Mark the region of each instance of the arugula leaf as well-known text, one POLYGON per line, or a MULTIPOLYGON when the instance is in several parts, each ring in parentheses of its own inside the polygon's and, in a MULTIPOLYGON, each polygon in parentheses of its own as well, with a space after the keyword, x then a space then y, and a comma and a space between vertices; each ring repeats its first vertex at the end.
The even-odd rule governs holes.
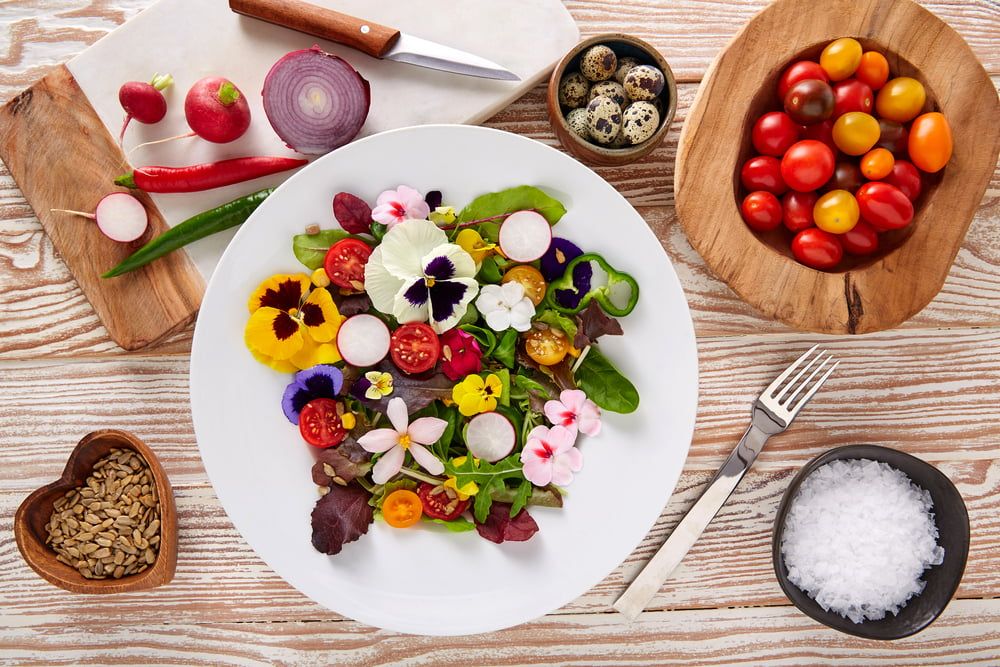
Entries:
POLYGON ((576 323, 570 318, 561 314, 554 310, 549 309, 543 311, 535 317, 535 320, 561 330, 566 334, 572 342, 577 335, 578 329, 576 323))
POLYGON ((296 258, 309 269, 314 270, 322 266, 327 252, 334 243, 350 236, 348 232, 338 229, 327 229, 315 234, 298 234, 293 237, 292 249, 296 258))
POLYGON ((516 516, 525 506, 532 492, 533 486, 526 478, 517 488, 510 511, 510 518, 516 516))
POLYGON ((476 521, 481 523, 485 520, 491 509, 493 500, 491 488, 497 484, 503 484, 495 480, 491 480, 480 488, 474 498, 473 509, 473 513, 476 521))
POLYGON ((522 467, 520 460, 520 454, 515 453, 495 463, 491 463, 469 456, 458 466, 451 460, 444 461, 446 475, 456 477, 456 483, 459 488, 470 482, 474 482, 481 487, 495 480, 502 480, 514 478, 523 478, 522 467))
POLYGON ((515 329, 507 329, 501 337, 495 348, 490 356, 510 369, 515 369, 515 356, 518 333, 515 329))
POLYGON ((475 524, 467 519, 460 516, 455 519, 449 521, 445 521, 440 519, 431 519, 424 515, 423 520, 429 523, 441 525, 450 532, 466 532, 475 530, 475 524))
POLYGON ((458 223, 498 216, 523 210, 533 210, 544 216, 552 226, 556 224, 566 212, 564 205, 536 187, 525 185, 496 192, 485 194, 476 198, 459 213, 458 223))
POLYGON ((612 363, 602 354, 596 346, 591 346, 589 352, 577 370, 575 376, 577 385, 601 408, 615 413, 631 413, 637 409, 640 398, 636 387, 616 369, 612 363))
POLYGON ((460 325, 460 329, 471 335, 476 339, 480 346, 483 356, 490 356, 493 352, 496 346, 497 342, 496 336, 491 330, 471 324, 460 325))

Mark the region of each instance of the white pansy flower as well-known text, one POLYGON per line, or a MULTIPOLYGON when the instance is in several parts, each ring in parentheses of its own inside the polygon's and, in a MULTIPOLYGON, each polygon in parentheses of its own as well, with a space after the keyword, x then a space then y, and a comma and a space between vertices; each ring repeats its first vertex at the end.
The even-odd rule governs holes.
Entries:
POLYGON ((531 327, 531 321, 535 314, 535 308, 530 298, 525 296, 524 289, 520 283, 512 281, 501 285, 484 285, 476 302, 476 307, 487 323, 494 330, 500 332, 512 328, 520 332, 528 331, 531 327))

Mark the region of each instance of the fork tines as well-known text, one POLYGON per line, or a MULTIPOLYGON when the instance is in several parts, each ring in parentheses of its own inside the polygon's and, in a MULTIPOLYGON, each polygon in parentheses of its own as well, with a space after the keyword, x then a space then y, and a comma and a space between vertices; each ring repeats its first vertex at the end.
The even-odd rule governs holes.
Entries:
POLYGON ((769 385, 760 398, 770 409, 775 411, 782 410, 792 418, 803 408, 830 376, 840 363, 826 350, 820 350, 816 353, 818 345, 814 345, 785 370, 769 385), (785 382, 794 371, 798 371, 791 380, 785 382), (828 366, 826 372, 819 375, 828 366))

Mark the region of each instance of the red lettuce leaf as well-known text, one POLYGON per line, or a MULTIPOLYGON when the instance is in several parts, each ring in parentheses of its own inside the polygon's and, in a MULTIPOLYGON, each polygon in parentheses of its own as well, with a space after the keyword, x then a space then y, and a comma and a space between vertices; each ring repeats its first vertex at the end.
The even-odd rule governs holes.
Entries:
POLYGON ((370 459, 372 455, 364 450, 352 437, 348 437, 338 447, 318 450, 315 455, 316 461, 312 469, 313 482, 320 486, 329 486, 334 483, 344 486, 357 477, 366 475, 371 469, 370 459), (333 470, 331 475, 327 468, 333 470))
POLYGON ((476 522, 476 529, 483 538, 498 544, 508 541, 528 541, 538 530, 537 524, 527 511, 523 509, 514 517, 510 517, 511 504, 494 502, 485 521, 481 523, 476 522))
POLYGON ((329 492, 319 499, 311 515, 312 529, 312 544, 319 552, 331 555, 339 553, 345 544, 356 540, 367 531, 374 518, 374 510, 368 503, 370 495, 362 488, 356 485, 340 486, 335 484, 331 486, 329 492))
POLYGON ((334 197, 333 204, 334 216, 344 230, 352 234, 370 233, 372 221, 372 210, 365 201, 350 193, 340 192, 334 197))
POLYGON ((595 300, 591 300, 586 308, 577 317, 578 330, 573 345, 578 349, 582 349, 604 335, 623 335, 623 330, 619 322, 605 313, 595 300))

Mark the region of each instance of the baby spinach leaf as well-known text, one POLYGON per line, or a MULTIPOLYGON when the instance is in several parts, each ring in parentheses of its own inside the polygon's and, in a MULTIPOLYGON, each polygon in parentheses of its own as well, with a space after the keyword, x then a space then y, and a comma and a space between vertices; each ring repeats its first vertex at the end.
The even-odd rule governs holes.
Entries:
POLYGON ((475 524, 467 519, 460 516, 455 519, 447 521, 439 519, 431 519, 425 516, 422 518, 426 522, 443 526, 446 529, 451 532, 466 532, 475 530, 475 524))
POLYGON ((496 336, 491 330, 471 324, 466 324, 459 327, 462 330, 472 335, 478 341, 483 356, 490 356, 496 345, 496 336))
POLYGON ((618 371, 596 346, 591 346, 587 355, 577 370, 575 376, 577 385, 601 408, 615 413, 630 413, 636 410, 640 401, 638 392, 634 385, 618 371))
POLYGON ((492 353, 490 356, 510 369, 515 369, 515 356, 518 333, 513 329, 509 329, 504 332, 492 353))
POLYGON ((483 259, 477 277, 480 282, 494 284, 500 283, 502 279, 502 274, 495 256, 491 255, 483 259))
POLYGON ((454 406, 448 407, 442 407, 439 408, 437 417, 447 420, 447 425, 440 439, 433 445, 432 450, 435 455, 441 460, 445 460, 449 458, 449 451, 459 423, 459 415, 458 410, 454 406))
POLYGON ((524 394, 517 394, 527 398, 528 392, 534 392, 546 399, 551 399, 553 396, 549 389, 539 382, 525 375, 518 373, 512 379, 512 387, 521 391, 524 394))
POLYGON ((327 252, 334 243, 351 235, 347 232, 339 229, 327 229, 315 234, 298 234, 293 237, 293 252, 297 259, 309 269, 314 270, 321 267, 327 252))
POLYGON ((510 371, 504 367, 495 371, 494 374, 500 379, 502 387, 501 395, 498 401, 501 406, 510 406, 511 380, 510 371))
POLYGON ((516 187, 483 195, 476 198, 461 211, 458 218, 458 223, 478 220, 511 213, 523 210, 533 210, 542 215, 553 225, 565 214, 566 210, 562 203, 535 187, 526 185, 516 187))

